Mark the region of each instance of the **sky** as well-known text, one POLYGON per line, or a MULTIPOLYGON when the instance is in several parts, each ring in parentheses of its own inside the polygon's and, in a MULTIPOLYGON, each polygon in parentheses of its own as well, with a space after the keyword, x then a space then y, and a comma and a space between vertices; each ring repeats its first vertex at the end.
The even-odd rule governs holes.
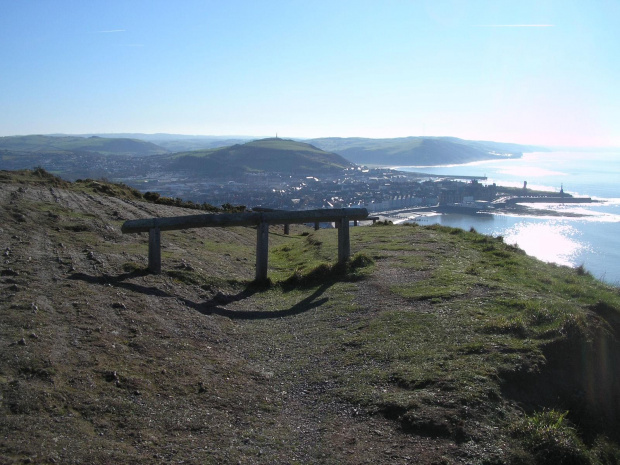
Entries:
POLYGON ((0 136, 32 134, 157 133, 299 137, 367 137, 444 136, 529 144, 575 146, 620 146, 620 1, 522 0, 465 1, 319 0, 184 0, 176 1, 104 0, 0 0, 0 136))

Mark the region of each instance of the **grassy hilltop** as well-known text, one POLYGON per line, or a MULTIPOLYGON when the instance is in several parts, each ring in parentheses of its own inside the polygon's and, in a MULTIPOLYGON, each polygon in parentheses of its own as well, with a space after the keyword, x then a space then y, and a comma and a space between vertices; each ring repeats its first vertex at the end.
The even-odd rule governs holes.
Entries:
POLYGON ((298 174, 302 173, 319 175, 330 171, 341 170, 354 165, 339 155, 321 150, 309 144, 290 140, 275 138, 268 138, 222 148, 175 153, 171 158, 175 160, 171 165, 171 169, 175 170, 179 169, 208 174, 213 176, 222 175, 265 172, 270 173, 298 174))
POLYGON ((461 139, 453 137, 406 137, 386 139, 352 138, 344 138, 333 137, 314 139, 307 141, 322 149, 334 152, 357 164, 389 166, 427 166, 468 163, 474 161, 513 158, 521 157, 523 152, 548 151, 543 147, 487 141, 474 141, 461 139))
POLYGON ((619 463, 620 405, 618 367, 620 319, 620 290, 597 281, 582 270, 545 264, 496 239, 470 232, 435 226, 380 226, 351 228, 352 263, 345 271, 333 266, 337 246, 336 231, 293 226, 290 237, 274 226, 270 233, 270 287, 253 286, 256 231, 250 228, 210 228, 162 233, 162 275, 146 275, 147 235, 121 235, 120 226, 126 219, 192 214, 196 211, 148 202, 133 190, 91 181, 69 184, 40 170, 33 172, 0 172, 0 245, 4 254, 0 274, 0 463, 301 463, 348 464, 441 463, 619 463))
POLYGON ((14 152, 18 155, 43 153, 48 154, 63 154, 75 152, 89 152, 106 155, 146 156, 164 154, 169 151, 152 143, 137 139, 123 138, 106 138, 94 136, 88 137, 66 136, 29 135, 27 136, 14 136, 0 137, 0 150, 14 152))

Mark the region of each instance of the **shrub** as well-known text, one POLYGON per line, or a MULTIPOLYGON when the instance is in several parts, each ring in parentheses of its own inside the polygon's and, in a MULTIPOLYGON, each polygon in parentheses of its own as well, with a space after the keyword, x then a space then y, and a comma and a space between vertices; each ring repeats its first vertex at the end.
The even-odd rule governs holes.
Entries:
POLYGON ((38 166, 33 169, 32 174, 36 177, 47 182, 51 182, 54 185, 59 186, 63 186, 67 185, 67 182, 63 180, 59 177, 47 171, 41 166, 38 166))
POLYGON ((511 428, 513 436, 519 438, 523 443, 526 449, 531 452, 538 464, 590 464, 591 462, 587 449, 577 434, 575 429, 566 418, 568 411, 562 413, 555 410, 545 410, 526 417, 519 421, 511 428))
POLYGON ((306 237, 306 241, 309 245, 313 246, 318 247, 322 245, 322 241, 321 241, 317 239, 313 236, 311 235, 307 235, 306 237))
POLYGON ((221 208, 224 212, 231 213, 241 213, 246 211, 246 206, 244 205, 238 205, 236 206, 229 203, 224 203, 221 208))
POLYGON ((368 266, 374 264, 374 260, 366 254, 362 253, 357 253, 352 258, 349 263, 350 268, 354 269, 363 267, 368 266))
POLYGON ((587 276, 591 274, 585 269, 584 264, 583 263, 575 268, 577 275, 582 276, 587 276))
POLYGON ((153 202, 155 202, 160 198, 160 194, 156 192, 149 192, 151 191, 147 192, 143 195, 145 200, 153 202))
POLYGON ((393 225, 393 222, 388 220, 379 221, 381 220, 374 222, 372 226, 389 226, 393 225))

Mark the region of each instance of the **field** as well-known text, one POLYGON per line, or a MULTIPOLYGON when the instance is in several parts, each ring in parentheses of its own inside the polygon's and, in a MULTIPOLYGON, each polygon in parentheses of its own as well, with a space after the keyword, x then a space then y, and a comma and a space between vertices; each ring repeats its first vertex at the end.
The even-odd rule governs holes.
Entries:
POLYGON ((351 463, 618 463, 619 400, 618 375, 620 291, 595 280, 582 270, 543 264, 499 239, 451 228, 383 225, 351 228, 352 261, 346 269, 335 266, 337 231, 294 226, 288 236, 271 227, 269 285, 253 284, 256 231, 250 228, 200 229, 162 233, 162 275, 146 274, 147 235, 121 235, 120 226, 127 219, 194 214, 193 210, 149 203, 119 186, 101 188, 102 183, 66 183, 38 171, 0 174, 1 317, 0 338, 0 463, 319 463, 332 464, 351 463))

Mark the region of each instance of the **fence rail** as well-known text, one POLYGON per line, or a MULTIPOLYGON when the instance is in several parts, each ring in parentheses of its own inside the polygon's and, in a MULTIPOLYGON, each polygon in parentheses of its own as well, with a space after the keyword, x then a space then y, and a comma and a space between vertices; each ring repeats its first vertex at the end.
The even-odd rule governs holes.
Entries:
POLYGON ((161 231, 178 230, 193 228, 209 227, 257 226, 256 273, 256 280, 261 281, 267 279, 268 255, 268 239, 269 225, 276 224, 294 224, 328 222, 335 222, 338 229, 338 261, 342 263, 347 261, 350 255, 349 221, 363 220, 368 218, 368 211, 364 208, 344 208, 340 209, 323 209, 300 211, 287 211, 281 210, 224 214, 209 214, 129 220, 122 225, 121 230, 125 234, 149 232, 149 271, 156 274, 161 272, 161 244, 160 235, 161 231))

